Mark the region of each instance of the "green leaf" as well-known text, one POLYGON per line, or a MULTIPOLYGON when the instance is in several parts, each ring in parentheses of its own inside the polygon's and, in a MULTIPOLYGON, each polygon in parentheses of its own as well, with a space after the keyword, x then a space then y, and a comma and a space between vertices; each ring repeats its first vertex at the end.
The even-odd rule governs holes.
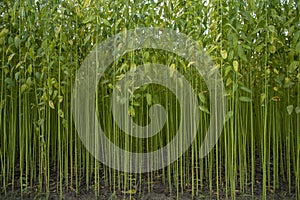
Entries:
POLYGON ((251 94, 252 92, 252 90, 244 86, 240 86, 240 89, 246 92, 251 94))
POLYGON ((248 97, 244 96, 240 96, 242 97, 239 97, 239 100, 243 102, 252 102, 252 99, 248 97))
MULTIPOLYGON (((295 43, 299 40, 300 36, 300 30, 298 30, 293 36, 293 43, 295 43)), ((292 32, 291 34, 289 33, 290 36, 292 36, 292 32)), ((293 27, 294 27, 294 26, 293 25, 293 27)))
POLYGON ((82 22, 85 24, 95 20, 96 16, 97 15, 91 15, 82 22))
POLYGON ((231 66, 229 65, 228 64, 225 68, 224 78, 225 77, 226 77, 231 70, 231 66))
POLYGON ((266 93, 262 93, 260 96, 260 104, 263 104, 267 96, 266 93))
POLYGON ((84 41, 84 45, 90 40, 91 36, 91 34, 89 34, 85 37, 84 41))
POLYGON ((233 111, 230 111, 226 113, 225 122, 229 120, 229 119, 233 117, 233 111))
POLYGON ((91 0, 85 0, 83 6, 84 8, 89 4, 91 0))
POLYGON ((255 51, 260 52, 262 52, 262 50, 265 46, 265 44, 262 44, 255 46, 255 51))
POLYGON ((63 96, 59 95, 58 97, 58 101, 60 104, 63 100, 63 96))
POLYGON ((152 95, 148 93, 146 95, 147 104, 150 105, 152 104, 152 95))
POLYGON ((5 28, 1 30, 0 34, 0 38, 4 36, 8 33, 9 33, 9 30, 5 28))
POLYGON ((209 110, 205 107, 201 105, 199 107, 201 111, 206 112, 204 113, 210 114, 209 110))
POLYGON ((15 53, 11 54, 8 58, 8 62, 9 60, 10 62, 15 55, 15 53))
MULTIPOLYGON (((238 32, 230 23, 228 23, 225 25, 231 27, 234 31, 235 33, 239 33, 238 32)), ((235 35, 234 33, 233 35, 235 35)))
POLYGON ((299 41, 296 46, 295 48, 295 52, 298 54, 300 54, 300 41, 299 41))
POLYGON ((269 46, 269 52, 273 54, 274 53, 276 52, 276 47, 274 45, 270 45, 272 46, 269 46))
POLYGON ((27 69, 26 72, 28 72, 31 76, 32 70, 32 64, 30 64, 27 69))
POLYGON ((52 95, 52 99, 54 100, 58 94, 58 90, 54 90, 53 94, 52 95))
POLYGON ((59 108, 58 113, 59 117, 64 118, 64 112, 60 109, 59 108))
POLYGON ((14 40, 15 47, 18 48, 19 48, 20 40, 18 36, 16 36, 14 40))
POLYGON ((128 115, 134 117, 135 115, 135 110, 133 106, 130 106, 129 110, 128 111, 128 115))
POLYGON ((276 31, 276 30, 275 26, 271 25, 269 25, 268 28, 270 32, 275 33, 276 31))
POLYGON ((50 108, 55 109, 53 101, 50 100, 48 103, 50 108))
POLYGON ((206 103, 206 99, 203 93, 202 92, 198 94, 200 101, 205 104, 206 103))
POLYGON ((238 45, 238 36, 235 34, 233 34, 232 37, 232 41, 234 49, 236 49, 238 45))
POLYGON ((58 36, 61 30, 61 29, 60 25, 59 27, 56 27, 54 31, 55 31, 55 37, 58 38, 58 36))
POLYGON ((134 106, 138 106, 136 107, 140 106, 140 103, 138 102, 133 102, 132 105, 134 106))
POLYGON ((300 61, 292 61, 290 65, 288 67, 288 72, 291 73, 295 72, 300 65, 300 61))
POLYGON ((111 25, 109 21, 103 18, 102 17, 102 22, 106 25, 110 27, 111 25))
POLYGON ((4 80, 6 84, 10 87, 13 87, 15 85, 13 80, 9 77, 6 77, 8 78, 4 78, 6 79, 4 80))
POLYGON ((217 47, 218 46, 211 46, 211 48, 206 51, 208 54, 212 53, 217 47))
POLYGON ((299 114, 300 112, 300 107, 298 105, 295 109, 296 114, 299 114))
POLYGON ((226 81, 226 86, 228 86, 232 84, 233 82, 231 78, 229 77, 226 81))
POLYGON ((233 92, 236 92, 237 88, 238 90, 238 85, 239 84, 235 83, 233 85, 233 92))
POLYGON ((238 45, 238 55, 243 61, 247 62, 248 60, 241 45, 238 45))
POLYGON ((21 89, 21 93, 22 93, 27 89, 27 85, 26 84, 22 84, 21 89))
POLYGON ((157 94, 153 94, 152 102, 155 103, 153 104, 159 103, 159 96, 157 94))
POLYGON ((294 85, 294 84, 289 77, 287 77, 284 79, 284 83, 283 87, 285 88, 289 88, 294 85))
POLYGON ((230 50, 228 54, 228 60, 231 60, 229 61, 233 60, 234 55, 234 51, 232 50, 230 50))
POLYGON ((18 81, 20 74, 20 72, 19 71, 15 73, 15 80, 18 81))
POLYGON ((287 111, 289 115, 291 115, 293 111, 294 106, 293 105, 289 105, 288 107, 287 105, 287 111))
POLYGON ((239 64, 238 61, 234 60, 236 61, 233 61, 233 67, 235 72, 239 72, 238 71, 239 64))
POLYGON ((26 81, 26 83, 29 87, 33 84, 32 83, 31 77, 28 77, 26 81))
POLYGON ((221 55, 223 59, 226 59, 227 57, 227 51, 225 50, 221 50, 221 55))
POLYGON ((251 31, 251 35, 255 34, 263 30, 263 28, 259 28, 255 29, 252 33, 251 31))
POLYGON ((36 79, 40 79, 41 77, 41 73, 37 72, 35 74, 36 79))

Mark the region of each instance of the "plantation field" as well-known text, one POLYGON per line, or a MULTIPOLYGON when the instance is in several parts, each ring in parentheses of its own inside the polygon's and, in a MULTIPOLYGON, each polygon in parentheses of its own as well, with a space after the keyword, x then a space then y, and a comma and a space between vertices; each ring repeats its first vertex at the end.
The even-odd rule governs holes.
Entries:
POLYGON ((89 0, 1 0, 0 5, 0 199, 252 199, 300 199, 300 2, 295 0, 240 0, 184 1, 164 0, 95 1, 89 0))

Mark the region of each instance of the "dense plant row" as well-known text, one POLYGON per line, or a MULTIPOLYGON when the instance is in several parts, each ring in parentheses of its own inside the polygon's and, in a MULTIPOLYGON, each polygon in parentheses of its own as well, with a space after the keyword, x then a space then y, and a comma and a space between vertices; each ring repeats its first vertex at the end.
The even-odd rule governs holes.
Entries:
MULTIPOLYGON (((190 63, 171 53, 148 49, 128 53, 111 66, 99 84, 98 102, 102 112, 98 118, 114 141, 121 146, 137 151, 144 151, 142 142, 121 134, 112 120, 109 109, 110 95, 118 78, 130 69, 144 63, 161 63, 177 69, 190 81, 198 95, 201 105, 201 121, 198 137, 188 152, 174 163, 159 172, 147 173, 148 190, 151 191, 151 181, 159 174, 172 193, 174 188, 178 195, 187 188, 191 189, 193 197, 200 194, 205 184, 209 184, 210 191, 223 192, 230 197, 235 197, 236 189, 254 195, 257 177, 257 173, 262 175, 263 198, 271 191, 276 191, 282 182, 286 183, 290 193, 300 194, 300 71, 300 6, 299 2, 278 0, 272 1, 213 1, 206 3, 199 1, 166 1, 162 2, 150 1, 75 1, 61 0, 44 1, 16 0, 18 1, 0 1, 0 170, 1 192, 5 193, 19 184, 23 193, 29 188, 38 185, 38 191, 50 193, 50 181, 55 179, 60 194, 72 187, 77 192, 83 183, 97 195, 101 189, 101 184, 109 185, 114 192, 118 190, 131 195, 141 190, 142 175, 125 174, 106 167, 93 158, 85 149, 77 135, 73 123, 71 107, 71 93, 76 72, 87 54, 91 51, 94 45, 121 31, 142 27, 154 27, 169 28, 186 34, 198 42, 213 59, 215 64, 221 72, 226 90, 228 108, 223 133, 217 145, 207 158, 199 159, 197 155, 209 121, 209 100, 205 84, 190 63), (251 191, 247 186, 249 182, 251 186, 251 191)), ((178 101, 162 87, 157 85, 150 85, 136 91, 132 100, 129 113, 139 124, 147 124, 147 109, 156 102, 168 107, 170 120, 169 125, 157 136, 147 143, 147 150, 157 149, 168 141, 178 126, 178 101)))

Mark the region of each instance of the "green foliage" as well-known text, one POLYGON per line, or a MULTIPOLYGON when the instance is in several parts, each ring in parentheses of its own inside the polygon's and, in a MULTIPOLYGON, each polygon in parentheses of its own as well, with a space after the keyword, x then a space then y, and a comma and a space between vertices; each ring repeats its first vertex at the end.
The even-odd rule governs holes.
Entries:
POLYGON ((178 193, 190 188, 193 196, 199 195, 206 179, 212 192, 215 184, 217 195, 225 190, 227 198, 235 198, 237 188, 246 194, 248 182, 252 184, 251 194, 255 194, 257 170, 263 174, 263 199, 270 192, 278 189, 283 178, 288 184, 289 192, 296 191, 298 199, 300 195, 300 60, 300 29, 299 2, 295 1, 231 1, 168 1, 80 1, 62 0, 54 1, 6 0, 0 2, 0 178, 1 190, 5 192, 10 188, 14 188, 18 179, 22 192, 38 183, 38 191, 50 193, 50 178, 55 176, 61 196, 65 188, 73 188, 77 193, 84 182, 89 190, 92 186, 97 196, 103 182, 113 190, 121 190, 126 195, 134 195, 142 186, 134 183, 134 179, 142 180, 142 175, 133 178, 133 174, 124 174, 108 168, 97 162, 85 149, 77 135, 73 123, 71 107, 71 97, 72 87, 76 72, 83 60, 96 44, 121 31, 141 27, 159 27, 177 30, 188 35, 199 43, 213 59, 222 74, 227 94, 228 111, 222 136, 211 154, 207 158, 199 159, 197 155, 208 126, 210 113, 208 92, 203 80, 196 72, 193 65, 170 53, 157 50, 145 49, 135 52, 128 52, 111 67, 100 80, 98 98, 99 119, 107 132, 111 140, 118 143, 121 147, 138 152, 157 149, 171 140, 178 126, 180 108, 175 97, 166 95, 165 88, 151 85, 139 88, 131 97, 129 113, 138 124, 148 124, 148 107, 160 103, 169 109, 170 121, 158 135, 146 141, 137 140, 126 135, 116 128, 109 112, 110 95, 117 81, 129 70, 139 65, 151 62, 165 64, 181 72, 192 85, 199 98, 202 119, 198 135, 191 149, 177 161, 161 171, 148 173, 148 188, 150 192, 153 177, 162 176, 165 183, 169 185, 170 194, 174 186, 178 193))

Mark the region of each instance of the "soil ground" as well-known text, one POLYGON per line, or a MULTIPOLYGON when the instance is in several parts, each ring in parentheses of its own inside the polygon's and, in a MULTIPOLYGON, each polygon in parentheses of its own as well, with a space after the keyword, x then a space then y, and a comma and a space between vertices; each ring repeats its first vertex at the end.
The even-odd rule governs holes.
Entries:
MULTIPOLYGON (((63 188, 64 193, 60 196, 58 188, 57 174, 53 167, 51 167, 50 190, 48 198, 45 193, 38 192, 38 184, 34 187, 29 188, 21 195, 20 180, 15 180, 14 191, 10 183, 6 189, 6 193, 4 193, 4 189, 0 185, 0 200, 5 199, 23 199, 27 200, 32 199, 64 199, 68 200, 79 199, 117 200, 173 200, 177 199, 180 200, 191 199, 195 200, 200 199, 217 199, 216 178, 216 174, 212 173, 213 181, 212 190, 210 189, 208 180, 203 180, 201 189, 199 189, 198 194, 192 198, 191 186, 186 186, 182 193, 181 191, 177 194, 175 187, 172 188, 172 195, 170 195, 170 191, 167 183, 163 183, 161 176, 153 178, 150 186, 152 191, 148 191, 149 186, 147 176, 142 176, 141 183, 139 183, 134 194, 125 193, 119 190, 113 192, 112 187, 106 186, 103 180, 100 183, 101 186, 99 194, 96 196, 91 183, 88 189, 83 177, 81 180, 81 184, 78 189, 77 194, 74 189, 75 185, 63 188)), ((254 196, 252 196, 251 183, 248 181, 241 191, 239 188, 239 180, 236 180, 236 199, 241 200, 250 200, 262 199, 262 183, 263 175, 260 163, 256 163, 255 172, 255 177, 254 196)), ((289 189, 286 177, 279 177, 280 183, 279 187, 275 190, 271 187, 267 187, 267 200, 297 200, 295 185, 295 177, 291 177, 291 188, 289 189)), ((219 187, 219 195, 220 199, 231 199, 230 194, 230 189, 228 189, 228 194, 226 197, 225 182, 220 182, 219 187)), ((273 176, 272 168, 270 168, 270 177, 273 176)), ((226 177, 225 176, 222 172, 222 177, 226 177)), ((18 169, 15 174, 18 174, 18 169)), ((158 174, 162 174, 159 171, 158 174)))
MULTIPOLYGON (((75 199, 82 199, 117 200, 121 199, 144 200, 173 200, 177 199, 181 200, 190 199, 217 199, 217 195, 214 188, 211 194, 207 183, 207 187, 203 186, 198 195, 192 198, 191 191, 190 189, 186 189, 181 193, 177 195, 175 189, 171 196, 167 184, 163 184, 161 180, 157 180, 151 185, 152 189, 150 193, 148 191, 148 184, 146 183, 142 184, 141 190, 132 195, 124 194, 120 191, 112 192, 109 187, 103 187, 101 188, 99 196, 96 197, 91 185, 91 189, 87 190, 86 185, 81 185, 78 193, 76 194, 74 190, 65 188, 65 191, 62 196, 62 199, 70 200, 75 199)), ((24 192, 22 198, 20 190, 15 186, 14 192, 11 188, 7 188, 8 191, 4 194, 2 190, 0 194, 0 199, 23 199, 27 200, 32 199, 47 199, 45 193, 36 192, 37 188, 30 188, 25 192, 24 192)), ((283 183, 278 189, 274 191, 270 189, 268 190, 267 199, 281 200, 285 199, 290 200, 296 200, 297 198, 294 189, 289 194, 287 183, 283 183)), ((262 199, 262 186, 260 180, 256 180, 257 184, 255 187, 254 199, 251 194, 251 187, 249 183, 249 188, 245 188, 244 193, 236 189, 236 199, 240 200, 255 199, 262 199)), ((48 199, 60 199, 59 191, 57 193, 57 186, 52 184, 52 189, 49 195, 48 199)), ((226 193, 222 187, 219 187, 220 199, 226 199, 226 193)), ((230 199, 230 190, 229 193, 228 199, 230 199)))

